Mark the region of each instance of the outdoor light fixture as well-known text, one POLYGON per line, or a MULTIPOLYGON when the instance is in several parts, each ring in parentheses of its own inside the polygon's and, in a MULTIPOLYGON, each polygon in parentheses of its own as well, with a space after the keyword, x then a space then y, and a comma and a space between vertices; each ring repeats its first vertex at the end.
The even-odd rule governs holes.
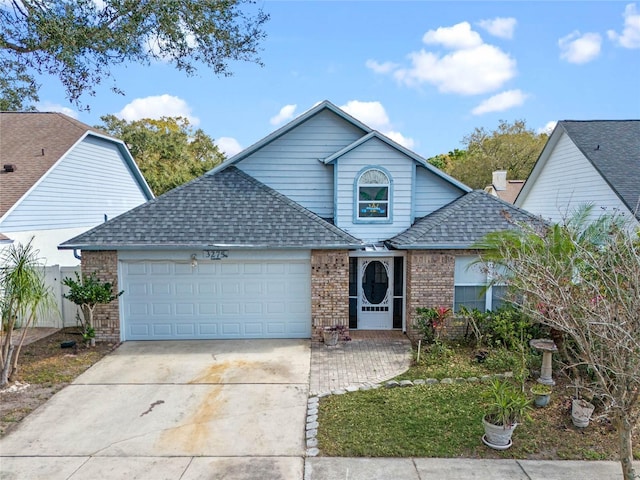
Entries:
POLYGON ((191 267, 193 268, 197 267, 198 263, 197 259, 197 255, 195 253, 191 255, 191 267))

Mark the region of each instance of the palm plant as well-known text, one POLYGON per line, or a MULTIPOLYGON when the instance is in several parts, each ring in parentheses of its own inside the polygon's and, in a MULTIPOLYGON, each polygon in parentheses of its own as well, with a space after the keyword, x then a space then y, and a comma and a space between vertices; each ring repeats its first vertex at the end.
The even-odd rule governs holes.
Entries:
POLYGON ((44 270, 39 262, 38 251, 33 248, 31 239, 26 245, 19 244, 11 244, 4 253, 0 265, 0 309, 2 317, 2 341, 0 347, 0 386, 6 385, 17 371, 19 356, 28 328, 36 324, 38 315, 52 308, 57 308, 51 289, 46 286, 44 279, 44 270), (17 345, 14 343, 13 332, 20 321, 22 329, 17 345))

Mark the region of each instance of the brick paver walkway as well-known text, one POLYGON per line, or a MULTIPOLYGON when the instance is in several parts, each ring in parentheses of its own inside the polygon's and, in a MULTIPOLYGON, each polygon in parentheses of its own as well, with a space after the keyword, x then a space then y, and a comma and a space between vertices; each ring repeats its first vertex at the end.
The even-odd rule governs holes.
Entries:
POLYGON ((411 358, 411 344, 408 338, 400 331, 350 331, 351 341, 346 342, 342 341, 335 347, 327 347, 321 342, 312 342, 311 357, 310 386, 310 394, 315 395, 349 387, 355 387, 367 384, 373 384, 382 382, 400 374, 410 366, 411 358))

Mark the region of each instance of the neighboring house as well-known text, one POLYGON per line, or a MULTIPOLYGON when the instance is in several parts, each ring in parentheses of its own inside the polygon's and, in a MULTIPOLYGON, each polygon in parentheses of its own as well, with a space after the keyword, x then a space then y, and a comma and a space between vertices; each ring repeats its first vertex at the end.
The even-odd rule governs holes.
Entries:
POLYGON ((73 266, 80 263, 72 251, 61 251, 57 249, 58 244, 153 198, 152 193, 123 142, 105 134, 61 113, 19 112, 0 112, 0 250, 11 242, 27 243, 34 236, 33 244, 47 265, 73 266))
POLYGON ((524 184, 524 180, 507 180, 507 171, 502 170, 492 172, 492 184, 484 188, 484 190, 491 195, 495 196, 509 203, 513 204, 524 184))
POLYGON ((397 329, 412 333, 417 308, 435 306, 491 308, 498 301, 500 287, 486 289, 486 274, 469 266, 478 253, 470 247, 488 231, 511 228, 513 221, 534 221, 533 216, 481 191, 474 191, 434 167, 420 157, 325 101, 208 173, 59 246, 63 249, 82 249, 82 268, 116 284, 125 294, 96 313, 98 339, 137 340, 219 338, 307 338, 317 335, 324 326, 342 324, 352 329, 397 329))
POLYGON ((617 212, 626 216, 634 226, 640 226, 640 120, 606 120, 602 121, 559 121, 516 200, 515 205, 555 222, 561 222, 573 212, 575 208, 583 204, 592 204, 596 207, 593 212, 594 218, 605 212, 617 212))

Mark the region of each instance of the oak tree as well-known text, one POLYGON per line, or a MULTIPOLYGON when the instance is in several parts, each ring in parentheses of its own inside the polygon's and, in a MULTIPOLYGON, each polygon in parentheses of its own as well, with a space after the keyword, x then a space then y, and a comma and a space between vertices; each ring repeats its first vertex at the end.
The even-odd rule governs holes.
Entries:
MULTIPOLYGON (((15 110, 25 109, 38 99, 36 78, 41 75, 57 77, 65 88, 67 97, 74 105, 81 106, 80 97, 84 94, 95 95, 95 87, 111 76, 113 66, 128 63, 150 64, 154 60, 167 62, 190 76, 201 66, 209 67, 216 75, 230 75, 229 61, 247 61, 261 64, 258 54, 260 43, 266 36, 263 27, 269 16, 254 6, 254 0, 193 0, 171 1, 145 0, 5 0, 0 3, 0 78, 4 79, 0 86, 0 103, 15 110)), ((117 84, 113 82, 112 89, 119 92, 117 84)))
POLYGON ((202 129, 193 129, 187 119, 182 117, 162 117, 158 119, 143 119, 129 122, 112 115, 101 116, 103 124, 96 127, 125 142, 151 189, 157 196, 200 176, 226 159, 212 140, 202 129))

